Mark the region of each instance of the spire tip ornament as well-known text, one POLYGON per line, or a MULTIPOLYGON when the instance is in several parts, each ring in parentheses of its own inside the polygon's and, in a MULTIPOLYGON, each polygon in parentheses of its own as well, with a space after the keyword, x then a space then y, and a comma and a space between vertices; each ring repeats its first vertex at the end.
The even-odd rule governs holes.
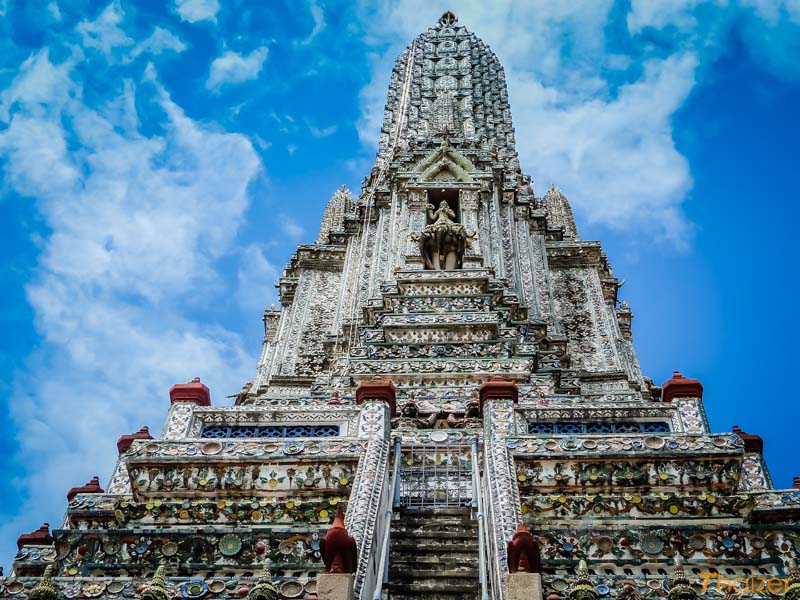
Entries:
POLYGON ((455 25, 458 21, 458 18, 452 11, 448 10, 443 13, 438 22, 441 26, 448 27, 455 25))
POLYGON ((40 581, 33 589, 28 596, 30 600, 57 600, 58 596, 57 592, 53 583, 52 576, 54 568, 53 564, 49 564, 45 569, 44 573, 40 581))
POLYGON ((164 565, 159 565, 157 568, 149 586, 142 591, 140 595, 141 600, 169 600, 169 596, 166 587, 165 574, 166 570, 164 565))
POLYGON ((669 583, 668 600, 695 600, 697 597, 697 591, 692 587, 690 582, 684 571, 682 557, 676 556, 674 562, 675 568, 672 580, 669 583))
POLYGON ((279 593, 272 581, 271 566, 271 559, 266 559, 260 576, 257 583, 250 591, 247 596, 247 600, 277 600, 279 593))
POLYGON ((567 596, 568 600, 597 600, 599 597, 599 593, 595 588, 590 578, 587 562, 583 558, 579 562, 577 572, 577 580, 573 586, 569 589, 567 596))

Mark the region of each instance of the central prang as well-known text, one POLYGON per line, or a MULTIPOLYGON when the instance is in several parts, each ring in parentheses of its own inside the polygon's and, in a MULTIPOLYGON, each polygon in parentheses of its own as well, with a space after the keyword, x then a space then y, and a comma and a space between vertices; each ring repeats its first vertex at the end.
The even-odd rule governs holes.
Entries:
POLYGON ((433 204, 427 204, 428 216, 430 222, 422 231, 420 237, 420 248, 426 270, 446 270, 461 269, 466 246, 467 235, 463 225, 455 221, 457 215, 446 200, 441 200, 437 209, 433 204))

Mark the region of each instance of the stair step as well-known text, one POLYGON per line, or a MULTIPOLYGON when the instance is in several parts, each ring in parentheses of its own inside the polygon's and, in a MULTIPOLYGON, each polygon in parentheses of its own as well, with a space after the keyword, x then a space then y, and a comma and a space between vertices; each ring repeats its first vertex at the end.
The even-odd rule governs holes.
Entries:
POLYGON ((425 579, 448 578, 463 578, 478 579, 478 570, 475 568, 465 568, 463 569, 390 569, 390 579, 399 581, 410 579, 425 579))
POLYGON ((469 544, 459 543, 455 542, 449 543, 439 541, 433 542, 407 540, 409 541, 392 540, 390 543, 390 550, 393 554, 402 553, 408 553, 413 556, 417 553, 439 552, 458 553, 467 554, 477 556, 478 549, 477 542, 469 544))
POLYGON ((402 509, 395 514, 391 524, 389 567, 389 600, 478 600, 480 594, 478 576, 478 527, 469 508, 416 509, 402 509))
POLYGON ((472 594, 456 593, 439 592, 428 594, 423 592, 397 593, 389 592, 389 600, 469 600, 479 600, 479 593, 472 594))
POLYGON ((442 508, 418 509, 400 508, 397 512, 401 517, 406 516, 436 518, 448 516, 457 516, 470 519, 472 512, 471 508, 442 508))
POLYGON ((428 555, 424 554, 413 555, 399 554, 390 554, 390 567, 409 564, 418 566, 439 565, 448 566, 452 565, 478 568, 478 558, 477 553, 455 553, 449 550, 446 554, 441 553, 428 555))
POLYGON ((421 593, 442 592, 449 594, 460 594, 464 593, 473 594, 479 594, 479 582, 476 581, 470 584, 464 583, 436 582, 430 585, 408 584, 397 584, 391 583, 389 587, 390 592, 390 596, 394 597, 398 594, 406 594, 414 597, 419 598, 421 593))
POLYGON ((402 520, 396 520, 391 523, 392 529, 445 529, 466 530, 477 529, 477 522, 472 520, 455 519, 451 520, 417 519, 417 520, 404 519, 402 520))
POLYGON ((395 531, 391 531, 391 538, 395 539, 399 541, 406 539, 415 539, 419 540, 428 539, 465 540, 477 542, 477 532, 463 532, 422 530, 417 532, 395 531))

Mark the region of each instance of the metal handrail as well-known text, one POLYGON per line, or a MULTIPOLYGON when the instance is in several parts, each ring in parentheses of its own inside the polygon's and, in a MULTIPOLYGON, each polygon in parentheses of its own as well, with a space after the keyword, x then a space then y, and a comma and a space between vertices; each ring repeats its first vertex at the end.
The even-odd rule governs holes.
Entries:
POLYGON ((481 590, 481 600, 489 600, 486 578, 485 547, 485 515, 483 507, 483 490, 480 484, 480 469, 478 459, 478 440, 477 436, 472 440, 473 490, 473 507, 477 507, 478 533, 479 565, 479 579, 481 590))
POLYGON ((394 507, 399 506, 400 491, 399 490, 399 474, 401 451, 401 438, 397 436, 394 440, 394 460, 392 478, 393 492, 388 497, 384 513, 385 527, 384 536, 378 568, 378 572, 382 572, 382 577, 378 579, 373 596, 373 600, 381 600, 383 586, 388 583, 389 567, 389 551, 391 524, 391 520, 394 507))

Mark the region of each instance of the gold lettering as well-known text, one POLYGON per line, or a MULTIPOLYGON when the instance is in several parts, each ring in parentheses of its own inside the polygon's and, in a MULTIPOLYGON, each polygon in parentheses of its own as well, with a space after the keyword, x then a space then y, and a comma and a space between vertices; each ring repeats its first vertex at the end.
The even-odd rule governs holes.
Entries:
POLYGON ((699 574, 702 581, 702 594, 705 594, 710 583, 712 579, 716 578, 716 574, 708 572, 702 572, 699 574))
POLYGON ((778 578, 770 578, 767 582, 767 590, 770 594, 779 595, 783 593, 785 585, 785 580, 778 578))

